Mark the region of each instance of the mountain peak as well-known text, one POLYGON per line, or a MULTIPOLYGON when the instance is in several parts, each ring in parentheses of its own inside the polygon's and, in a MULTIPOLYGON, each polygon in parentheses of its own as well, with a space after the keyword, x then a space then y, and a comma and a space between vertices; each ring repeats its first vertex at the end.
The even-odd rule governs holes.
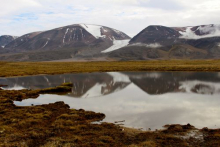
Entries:
POLYGON ((19 37, 15 36, 5 35, 3 35, 1 36, 0 37, 0 46, 3 48, 8 44, 19 37))
POLYGON ((151 25, 146 28, 133 38, 131 39, 130 44, 137 43, 145 43, 147 44, 158 43, 158 41, 162 41, 161 40, 169 38, 169 39, 179 37, 180 35, 181 34, 172 28, 167 27, 163 26, 155 25, 151 25))
MULTIPOLYGON (((52 29, 47 31, 30 33, 22 36, 13 41, 5 47, 12 52, 23 52, 32 51, 59 50, 69 49, 73 52, 69 55, 69 59, 74 56, 90 56, 100 53, 105 50, 108 49, 116 43, 120 43, 120 41, 127 40, 131 38, 124 33, 115 29, 104 26, 99 25, 85 24, 75 24, 67 26, 52 29)), ((120 45, 116 47, 121 47, 120 45)))

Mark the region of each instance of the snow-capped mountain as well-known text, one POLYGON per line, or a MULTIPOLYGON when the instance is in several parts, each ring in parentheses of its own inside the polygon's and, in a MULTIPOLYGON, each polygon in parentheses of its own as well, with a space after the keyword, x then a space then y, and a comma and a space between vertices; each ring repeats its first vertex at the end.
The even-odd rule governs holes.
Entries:
POLYGON ((68 26, 67 26, 54 29, 48 31, 38 32, 27 34, 20 37, 5 46, 5 48, 8 48, 14 51, 34 51, 39 50, 37 51, 48 50, 56 50, 69 49, 71 48, 74 53, 74 54, 81 55, 88 55, 98 53, 109 48, 110 47, 118 41, 126 40, 130 39, 130 37, 124 33, 120 31, 107 27, 98 25, 80 24, 76 24, 68 26), (83 48, 84 49, 80 49, 78 48, 83 48))
POLYGON ((137 60, 158 59, 160 58, 165 59, 173 58, 184 59, 197 59, 216 58, 220 58, 220 25, 216 25, 212 24, 213 25, 205 25, 186 27, 177 27, 155 26, 149 26, 139 33, 134 37, 130 40, 129 45, 118 50, 111 52, 108 56, 111 58, 119 59, 123 58, 125 60, 137 60))
POLYGON ((108 27, 98 25, 84 24, 75 24, 46 31, 30 33, 22 36, 12 41, 4 47, 6 49, 1 49, 0 60, 25 61, 38 61, 61 60, 65 61, 86 60, 139 60, 162 59, 213 59, 220 58, 220 25, 206 25, 182 27, 170 27, 155 25, 149 26, 135 36, 131 39, 129 36, 122 32, 108 27), (11 54, 4 55, 6 52, 11 54))
POLYGON ((192 27, 175 27, 155 26, 150 26, 145 29, 133 38, 131 39, 130 44, 145 44, 146 47, 153 48, 165 47, 167 46, 176 44, 181 43, 185 43, 186 40, 197 40, 206 38, 219 37, 220 37, 220 25, 215 25, 211 24, 213 25, 204 25, 192 27), (157 46, 154 45, 157 44, 157 46))
POLYGON ((17 36, 3 35, 1 36, 0 37, 0 47, 3 48, 9 43, 16 39, 17 38, 19 38, 17 36))

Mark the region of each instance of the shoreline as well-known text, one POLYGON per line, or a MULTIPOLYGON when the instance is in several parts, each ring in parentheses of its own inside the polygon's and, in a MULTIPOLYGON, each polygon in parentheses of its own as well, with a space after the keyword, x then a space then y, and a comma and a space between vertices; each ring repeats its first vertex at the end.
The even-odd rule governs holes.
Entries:
POLYGON ((177 124, 165 125, 165 129, 153 131, 145 131, 133 128, 123 127, 117 124, 104 122, 100 124, 94 124, 93 122, 101 121, 105 118, 105 114, 89 111, 72 109, 63 102, 58 102, 49 104, 29 106, 16 106, 12 101, 21 101, 30 98, 37 98, 41 94, 49 94, 53 93, 60 94, 65 94, 71 91, 73 85, 70 83, 66 83, 56 87, 37 90, 4 90, 0 89, 0 111, 1 109, 0 118, 0 146, 25 146, 43 146, 47 147, 52 146, 76 146, 123 146, 133 147, 138 146, 148 146, 152 147, 157 146, 197 146, 201 145, 206 146, 217 146, 220 142, 220 129, 209 129, 205 127, 202 129, 198 129, 189 124, 183 125, 177 124))

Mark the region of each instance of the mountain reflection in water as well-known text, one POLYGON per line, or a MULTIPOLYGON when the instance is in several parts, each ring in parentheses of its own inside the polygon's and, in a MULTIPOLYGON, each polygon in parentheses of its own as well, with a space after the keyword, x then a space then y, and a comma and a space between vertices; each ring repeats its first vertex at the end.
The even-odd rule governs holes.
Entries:
POLYGON ((24 88, 33 89, 38 89, 57 86, 65 82, 69 82, 73 83, 72 92, 65 96, 51 95, 40 95, 40 97, 36 99, 28 99, 21 102, 15 102, 16 105, 25 106, 52 103, 58 101, 63 101, 68 104, 73 108, 78 109, 82 108, 88 110, 105 113, 107 117, 104 121, 111 122, 125 120, 125 126, 148 129, 159 129, 166 124, 175 124, 173 123, 184 124, 189 123, 200 128, 204 127, 219 128, 220 120, 219 116, 220 110, 220 74, 213 72, 202 73, 194 72, 125 72, 121 73, 115 72, 109 73, 94 73, 74 74, 52 75, 47 75, 11 78, 0 78, 0 84, 9 86, 4 89, 20 89, 24 88))
POLYGON ((72 93, 69 94, 69 96, 77 98, 96 97, 113 93, 121 90, 125 88, 132 83, 136 85, 141 89, 147 93, 151 95, 163 94, 173 92, 192 92, 202 94, 209 94, 220 93, 220 73, 216 73, 212 72, 211 73, 183 72, 126 72, 122 73, 114 72, 108 73, 96 73, 74 74, 53 75, 31 76, 27 77, 5 78, 0 78, 0 84, 9 86, 4 89, 17 89, 15 90, 24 89, 41 89, 50 87, 54 87, 67 82, 73 83, 72 93))

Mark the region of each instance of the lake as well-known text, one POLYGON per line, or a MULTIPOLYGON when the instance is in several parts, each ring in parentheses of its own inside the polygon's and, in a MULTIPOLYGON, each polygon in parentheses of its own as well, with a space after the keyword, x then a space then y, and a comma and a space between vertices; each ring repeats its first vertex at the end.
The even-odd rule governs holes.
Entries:
POLYGON ((46 75, 6 78, 0 78, 0 84, 9 86, 3 88, 7 90, 14 89, 39 89, 58 86, 63 83, 69 82, 73 83, 72 92, 62 96, 58 95, 43 94, 36 99, 28 99, 21 102, 15 101, 14 103, 18 106, 25 106, 38 105, 52 103, 59 101, 63 101, 72 108, 77 109, 83 109, 91 111, 104 113, 107 117, 102 121, 107 122, 124 121, 122 122, 126 127, 141 128, 147 131, 149 127, 151 130, 162 129, 165 124, 185 124, 189 123, 198 128, 208 127, 209 128, 220 128, 220 73, 216 72, 112 72, 108 73, 93 73, 73 74, 51 75, 46 75))

